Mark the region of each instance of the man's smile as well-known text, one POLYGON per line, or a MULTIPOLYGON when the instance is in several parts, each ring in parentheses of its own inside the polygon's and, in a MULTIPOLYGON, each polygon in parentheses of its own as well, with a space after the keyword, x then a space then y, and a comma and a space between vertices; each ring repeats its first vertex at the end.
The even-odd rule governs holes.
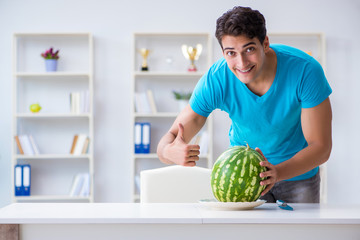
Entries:
POLYGON ((254 67, 254 65, 246 69, 240 69, 235 67, 235 70, 240 72, 241 73, 249 73, 254 67))

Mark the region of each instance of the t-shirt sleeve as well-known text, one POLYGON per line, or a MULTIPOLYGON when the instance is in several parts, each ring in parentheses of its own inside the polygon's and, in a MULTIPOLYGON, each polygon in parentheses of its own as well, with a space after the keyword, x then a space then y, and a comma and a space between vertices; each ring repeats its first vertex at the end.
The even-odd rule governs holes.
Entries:
POLYGON ((323 70, 321 66, 318 62, 314 60, 308 63, 305 67, 304 74, 299 86, 298 91, 298 96, 303 108, 311 108, 316 106, 325 100, 332 92, 332 90, 326 78, 323 70))
POLYGON ((214 83, 216 83, 216 80, 211 73, 211 68, 207 73, 203 75, 201 79, 198 82, 194 90, 190 100, 189 102, 192 109, 196 113, 205 117, 208 117, 213 110, 216 109, 217 101, 217 97, 216 90, 214 86, 214 83))

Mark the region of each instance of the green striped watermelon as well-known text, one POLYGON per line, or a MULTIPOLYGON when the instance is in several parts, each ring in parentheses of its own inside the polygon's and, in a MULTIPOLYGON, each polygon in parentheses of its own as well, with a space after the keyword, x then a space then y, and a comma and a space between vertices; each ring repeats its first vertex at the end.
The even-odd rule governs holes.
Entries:
POLYGON ((266 171, 266 168, 259 165, 260 161, 264 161, 264 158, 256 151, 248 146, 239 146, 231 147, 219 156, 213 167, 211 177, 211 185, 214 196, 221 202, 252 202, 257 200, 266 186, 261 186, 260 181, 264 179, 259 176, 260 173, 266 171))

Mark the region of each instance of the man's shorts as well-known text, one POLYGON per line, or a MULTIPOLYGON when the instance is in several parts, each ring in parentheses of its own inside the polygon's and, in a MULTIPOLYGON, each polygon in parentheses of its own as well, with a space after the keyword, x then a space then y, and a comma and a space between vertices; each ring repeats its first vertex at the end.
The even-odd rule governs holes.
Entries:
POLYGON ((265 200, 269 203, 274 203, 278 200, 282 200, 289 203, 319 203, 320 197, 320 175, 318 171, 317 174, 312 177, 308 179, 295 181, 281 181, 275 184, 273 188, 267 193, 263 196, 260 197, 260 199, 265 200))

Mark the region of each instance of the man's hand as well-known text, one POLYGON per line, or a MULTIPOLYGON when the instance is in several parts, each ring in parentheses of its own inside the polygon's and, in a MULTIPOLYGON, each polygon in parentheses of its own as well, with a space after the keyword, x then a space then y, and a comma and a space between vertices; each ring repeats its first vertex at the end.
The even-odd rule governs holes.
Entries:
POLYGON ((176 137, 172 143, 168 145, 164 148, 164 156, 165 158, 170 160, 174 163, 179 165, 188 166, 195 166, 197 161, 199 160, 200 149, 200 145, 191 145, 186 143, 184 139, 184 127, 180 122, 178 125, 178 132, 176 137))
POLYGON ((259 148, 255 148, 255 150, 261 154, 265 160, 265 161, 260 162, 260 165, 267 168, 267 171, 265 172, 260 173, 260 177, 262 178, 267 177, 267 179, 260 182, 260 185, 266 185, 266 187, 262 193, 261 192, 261 196, 264 196, 274 185, 277 181, 278 177, 278 175, 276 167, 269 162, 268 161, 259 148))

